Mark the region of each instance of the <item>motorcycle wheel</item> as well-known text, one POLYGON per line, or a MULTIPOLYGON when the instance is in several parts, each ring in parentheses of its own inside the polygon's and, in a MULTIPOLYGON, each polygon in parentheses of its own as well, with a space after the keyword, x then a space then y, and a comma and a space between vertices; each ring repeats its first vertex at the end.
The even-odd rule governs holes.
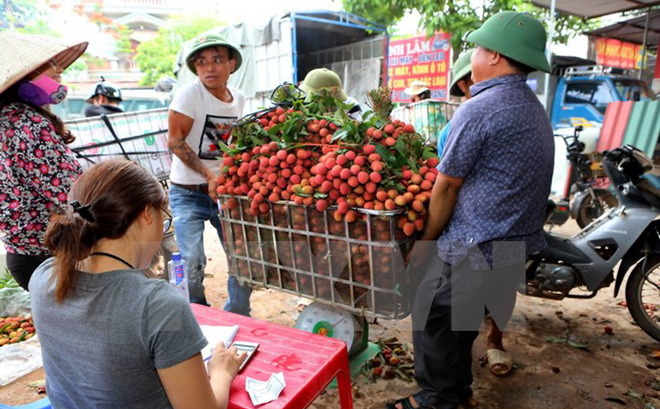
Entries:
POLYGON ((596 196, 596 200, 589 195, 581 204, 578 210, 576 220, 578 225, 582 229, 598 218, 609 209, 618 206, 618 200, 607 189, 594 189, 594 195, 596 196))
POLYGON ((649 335, 657 341, 660 341, 660 255, 651 255, 639 262, 632 272, 628 279, 626 287, 626 300, 629 311, 636 323, 649 335))

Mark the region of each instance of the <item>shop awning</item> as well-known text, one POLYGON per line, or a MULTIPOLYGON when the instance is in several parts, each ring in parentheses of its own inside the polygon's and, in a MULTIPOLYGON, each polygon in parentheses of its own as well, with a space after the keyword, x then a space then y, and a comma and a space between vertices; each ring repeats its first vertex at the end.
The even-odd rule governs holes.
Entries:
MULTIPOLYGON (((646 21, 646 16, 642 16, 623 21, 620 21, 612 25, 585 32, 583 34, 594 37, 602 37, 611 38, 627 42, 638 44, 643 44, 644 40, 645 25, 646 21)), ((647 43, 650 48, 655 48, 660 40, 660 10, 654 10, 649 14, 648 36, 647 43)))
MULTIPOLYGON (((556 0, 556 9, 559 13, 577 16, 587 18, 592 18, 606 15, 635 9, 646 8, 656 5, 660 5, 660 0, 556 0)), ((532 0, 532 3, 540 7, 550 8, 552 0, 532 0)))

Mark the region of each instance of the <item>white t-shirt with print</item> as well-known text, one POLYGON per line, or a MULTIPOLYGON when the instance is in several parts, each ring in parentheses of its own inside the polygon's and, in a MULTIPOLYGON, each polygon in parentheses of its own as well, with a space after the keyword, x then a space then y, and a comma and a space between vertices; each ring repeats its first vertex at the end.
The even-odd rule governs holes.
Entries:
MULTIPOLYGON (((245 102, 245 96, 238 88, 227 86, 233 98, 232 102, 228 103, 219 100, 208 91, 198 78, 193 81, 185 85, 176 92, 170 105, 170 109, 194 119, 190 132, 186 138, 186 142, 208 168, 215 173, 219 175, 221 162, 219 158, 222 152, 217 148, 217 142, 226 142, 225 138, 229 131, 231 124, 241 117, 245 102)), ((175 155, 172 155, 172 166, 170 174, 170 180, 175 183, 184 184, 204 184, 208 182, 205 177, 189 167, 175 155)))

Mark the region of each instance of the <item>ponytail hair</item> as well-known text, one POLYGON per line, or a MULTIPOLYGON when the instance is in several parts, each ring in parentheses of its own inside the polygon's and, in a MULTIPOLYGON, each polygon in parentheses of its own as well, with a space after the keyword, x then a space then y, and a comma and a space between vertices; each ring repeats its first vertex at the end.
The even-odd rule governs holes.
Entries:
POLYGON ((71 204, 63 214, 55 216, 47 228, 45 239, 45 245, 56 258, 54 278, 58 279, 55 294, 56 302, 61 303, 74 290, 79 274, 79 262, 88 257, 95 245, 102 239, 118 239, 124 236, 132 224, 147 207, 161 208, 167 204, 166 195, 157 179, 146 170, 136 163, 121 159, 113 159, 96 165, 88 169, 76 180, 69 194, 69 200, 71 204))

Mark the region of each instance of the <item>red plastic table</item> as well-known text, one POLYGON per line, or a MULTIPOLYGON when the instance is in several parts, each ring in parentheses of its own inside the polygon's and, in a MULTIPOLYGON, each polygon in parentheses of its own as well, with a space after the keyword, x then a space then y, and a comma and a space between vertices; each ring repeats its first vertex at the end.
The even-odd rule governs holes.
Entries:
POLYGON ((254 408, 245 389, 245 379, 249 377, 264 382, 274 373, 283 372, 286 384, 278 399, 260 406, 259 409, 300 409, 308 407, 336 376, 341 409, 352 409, 353 405, 347 349, 343 342, 330 338, 312 334, 307 332, 262 321, 196 304, 190 304, 199 323, 203 325, 236 325, 240 326, 234 341, 258 342, 260 347, 241 373, 232 382, 230 393, 229 409, 237 409, 254 408))

